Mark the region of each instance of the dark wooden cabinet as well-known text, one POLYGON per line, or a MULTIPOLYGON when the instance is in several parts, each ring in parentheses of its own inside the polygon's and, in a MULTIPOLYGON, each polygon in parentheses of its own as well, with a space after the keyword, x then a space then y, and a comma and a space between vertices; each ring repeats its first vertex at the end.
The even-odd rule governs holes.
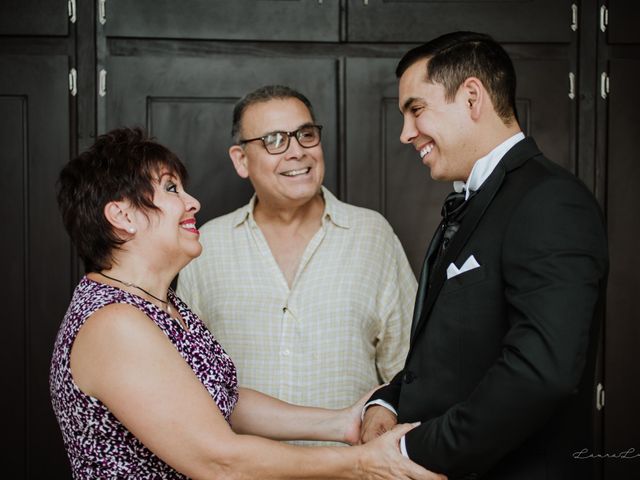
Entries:
POLYGON ((609 458, 604 461, 604 478, 638 478, 640 474, 640 437, 637 407, 640 403, 640 364, 637 353, 640 340, 640 305, 637 300, 640 289, 640 251, 637 246, 640 233, 640 216, 637 211, 637 186, 640 181, 640 164, 634 148, 640 132, 640 120, 637 111, 640 101, 638 82, 640 75, 640 34, 636 25, 640 19, 640 3, 621 0, 610 0, 607 5, 601 6, 598 33, 598 90, 597 94, 598 136, 598 154, 601 165, 600 188, 606 192, 606 209, 610 255, 610 269, 604 334, 603 383, 605 392, 603 442, 603 451, 615 455, 627 454, 633 458, 609 458))
POLYGON ((67 36, 69 29, 69 9, 67 0, 3 0, 0 9, 0 35, 58 36, 67 36))
POLYGON ((422 42, 451 31, 466 30, 489 33, 500 42, 532 42, 553 43, 570 42, 572 31, 570 27, 573 15, 569 2, 553 0, 462 0, 454 1, 432 0, 348 0, 348 40, 356 42, 422 42))
POLYGON ((339 40, 340 16, 340 6, 338 0, 290 0, 286 1, 278 0, 191 0, 184 2, 173 0, 109 0, 107 12, 106 32, 108 36, 160 38, 175 38, 280 41, 300 41, 335 42, 339 40))
POLYGON ((608 5, 601 3, 600 8, 604 8, 607 13, 603 13, 603 18, 601 25, 606 27, 606 36, 609 43, 614 44, 636 44, 640 43, 640 29, 638 29, 638 23, 640 20, 640 2, 627 0, 608 0, 608 5))
MULTIPOLYGON (((640 92, 637 87, 637 81, 640 76, 640 54, 634 59, 611 59, 609 66, 609 75, 615 82, 615 88, 611 89, 609 101, 607 183, 607 213, 611 268, 609 280, 605 337, 605 419, 604 444, 607 452, 619 453, 635 447, 635 455, 640 454, 640 434, 637 423, 630 425, 629 418, 640 404, 640 364, 637 357, 638 342, 640 338, 640 302, 638 304, 640 260, 637 237, 640 233, 637 193, 640 182, 640 163, 637 155, 633 155, 640 130, 640 118, 637 114, 637 108, 640 104, 640 92)), ((635 478, 640 472, 640 457, 633 460, 606 461, 605 466, 606 478, 635 478)))
POLYGON ((66 56, 0 56, 0 140, 3 170, 0 183, 6 198, 0 207, 4 225, 0 251, 0 262, 3 266, 2 289, 7 311, 1 356, 4 367, 2 405, 5 417, 6 459, 5 469, 9 472, 23 472, 30 478, 47 478, 68 475, 69 470, 60 432, 51 409, 48 382, 48 373, 54 338, 69 301, 73 275, 71 246, 58 215, 54 187, 59 169, 69 159, 70 125, 67 77, 70 62, 66 56))
POLYGON ((547 157, 575 174, 577 170, 577 161, 574 148, 576 124, 575 101, 569 97, 570 88, 571 58, 570 54, 552 54, 551 49, 537 52, 536 51, 512 53, 518 81, 517 94, 517 105, 520 122, 525 133, 534 137, 539 146, 547 157))
POLYGON ((440 207, 442 200, 451 189, 452 185, 433 181, 412 147, 400 143, 399 139, 402 126, 402 118, 398 109, 397 81, 394 74, 396 58, 351 58, 346 60, 346 86, 348 92, 346 104, 346 191, 344 197, 348 202, 380 211, 389 220, 404 247, 414 272, 418 275, 429 240, 440 219, 440 207))
MULTIPOLYGON (((232 105, 247 92, 264 84, 285 83, 305 93, 314 105, 318 122, 324 125, 323 144, 327 168, 325 184, 345 201, 380 211, 393 225, 417 273, 451 184, 434 182, 412 148, 398 142, 402 123, 397 104, 396 62, 408 48, 447 31, 466 29, 491 33, 512 54, 518 75, 517 104, 522 128, 536 139, 547 156, 579 176, 594 191, 607 216, 611 254, 611 272, 598 379, 607 395, 604 410, 594 388, 594 409, 600 454, 615 454, 634 448, 640 452, 638 366, 640 310, 634 300, 640 288, 640 257, 635 245, 640 229, 634 198, 640 176, 633 143, 640 133, 636 111, 640 98, 635 84, 640 76, 640 38, 635 24, 640 17, 638 2, 619 0, 233 0, 152 1, 6 0, 0 3, 0 135, 4 173, 0 182, 9 199, 1 207, 6 227, 2 239, 2 290, 10 301, 2 363, 17 367, 4 370, 2 407, 8 414, 9 453, 6 471, 22 472, 24 478, 69 478, 69 468, 48 396, 48 367, 54 336, 81 271, 58 216, 53 186, 60 167, 74 154, 90 145, 97 135, 117 126, 142 126, 184 159, 192 177, 187 189, 202 202, 199 223, 242 206, 253 192, 250 184, 237 176, 228 157, 232 105), (68 93, 68 78, 72 67, 77 73, 77 96, 68 93), (70 22, 69 13, 76 12, 76 23, 70 22)), ((636 478, 640 473, 640 460, 609 459, 595 478, 636 478)))

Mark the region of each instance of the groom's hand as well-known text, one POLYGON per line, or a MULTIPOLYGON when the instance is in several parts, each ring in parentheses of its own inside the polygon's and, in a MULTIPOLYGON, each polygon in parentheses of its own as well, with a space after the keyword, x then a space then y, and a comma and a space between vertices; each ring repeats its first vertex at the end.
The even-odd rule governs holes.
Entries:
POLYGON ((395 414, 386 408, 378 405, 373 405, 366 410, 361 427, 361 443, 366 443, 374 439, 392 429, 397 423, 397 418, 395 414))

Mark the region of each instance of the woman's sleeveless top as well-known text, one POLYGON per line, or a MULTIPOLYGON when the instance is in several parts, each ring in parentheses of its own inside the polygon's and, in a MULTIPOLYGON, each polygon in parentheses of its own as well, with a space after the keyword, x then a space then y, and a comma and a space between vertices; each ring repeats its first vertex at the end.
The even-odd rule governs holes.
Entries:
POLYGON ((76 288, 70 305, 60 327, 54 347, 50 373, 50 386, 53 408, 62 432, 64 442, 71 464, 74 479, 116 478, 155 479, 182 479, 186 477, 173 469, 150 451, 97 399, 83 393, 73 381, 70 366, 70 351, 79 330, 90 315, 99 309, 110 304, 121 303, 129 304, 143 311, 164 333, 192 369, 228 421, 238 398, 237 376, 234 364, 203 323, 173 292, 169 292, 169 301, 177 309, 187 325, 188 331, 165 312, 142 298, 117 288, 84 277, 76 288))

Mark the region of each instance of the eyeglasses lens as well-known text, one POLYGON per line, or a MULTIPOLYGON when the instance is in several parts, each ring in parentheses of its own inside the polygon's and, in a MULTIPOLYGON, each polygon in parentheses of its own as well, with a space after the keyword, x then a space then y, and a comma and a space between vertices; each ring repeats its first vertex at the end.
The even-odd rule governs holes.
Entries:
POLYGON ((314 126, 310 126, 299 129, 296 133, 296 137, 299 143, 304 147, 311 147, 317 145, 319 142, 320 136, 320 132, 318 128, 314 126))
POLYGON ((291 135, 295 135, 297 140, 302 147, 306 148, 310 148, 319 144, 320 140, 320 128, 317 126, 305 126, 290 134, 286 132, 275 132, 264 137, 263 139, 265 147, 269 153, 274 154, 282 153, 288 149, 291 135))

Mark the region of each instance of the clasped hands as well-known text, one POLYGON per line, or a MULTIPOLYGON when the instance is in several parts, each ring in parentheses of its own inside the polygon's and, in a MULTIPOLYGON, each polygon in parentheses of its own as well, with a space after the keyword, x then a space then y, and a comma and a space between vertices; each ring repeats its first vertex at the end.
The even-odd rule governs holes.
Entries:
POLYGON ((427 470, 403 456, 400 451, 400 439, 419 424, 397 424, 397 416, 387 408, 377 405, 368 407, 362 419, 362 413, 365 403, 373 392, 369 392, 357 403, 347 409, 349 417, 348 425, 344 435, 345 442, 354 445, 365 445, 371 454, 366 457, 369 462, 377 464, 384 468, 385 466, 390 478, 397 478, 419 480, 448 480, 445 475, 435 473, 427 470))
POLYGON ((365 444, 393 429, 397 424, 397 418, 395 414, 385 407, 378 405, 373 405, 368 407, 364 415, 360 429, 360 443, 365 444))

